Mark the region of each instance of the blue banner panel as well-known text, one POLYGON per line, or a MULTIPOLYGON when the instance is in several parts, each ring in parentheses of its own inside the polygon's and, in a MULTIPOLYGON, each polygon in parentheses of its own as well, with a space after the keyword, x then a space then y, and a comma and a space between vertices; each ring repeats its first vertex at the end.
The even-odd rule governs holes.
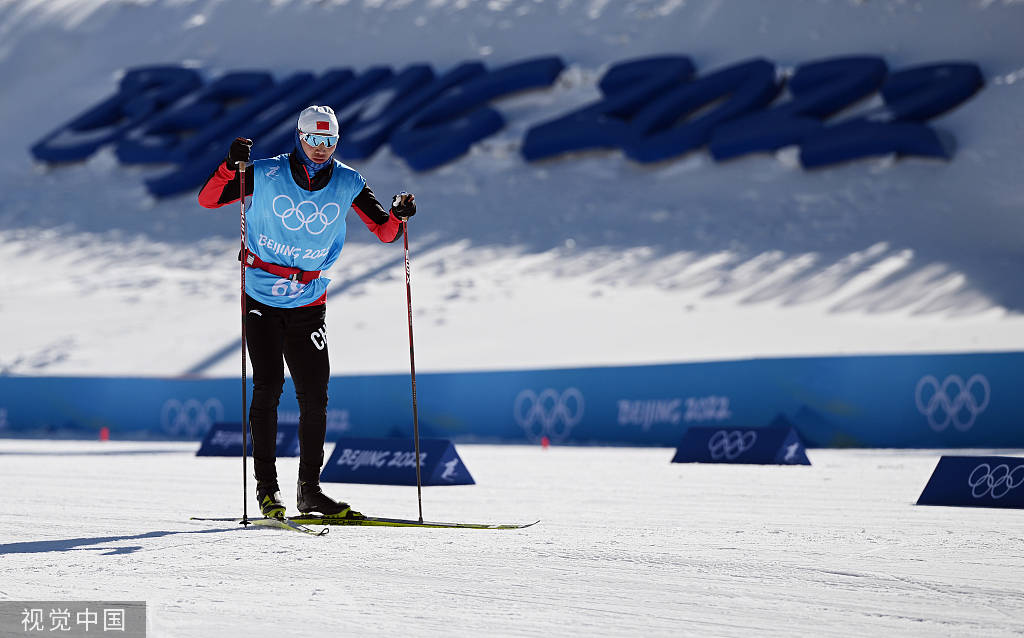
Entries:
MULTIPOLYGON (((0 377, 0 436, 27 436, 73 438, 96 438, 102 427, 108 428, 111 439, 202 440, 214 423, 231 421, 236 415, 240 420, 242 412, 239 379, 87 377, 0 377)), ((298 423, 299 409, 290 377, 285 383, 278 412, 279 423, 298 423)), ((335 438, 350 429, 350 414, 344 409, 331 406, 327 412, 328 432, 335 438)), ((252 396, 251 379, 247 392, 252 396)), ((334 396, 341 396, 336 388, 334 396)))
MULTIPOLYGON (((206 434, 196 455, 201 456, 240 456, 242 452, 243 429, 241 423, 215 423, 206 434)), ((277 430, 276 443, 276 457, 294 457, 299 456, 298 426, 294 424, 287 424, 279 423, 277 430)), ((251 444, 248 455, 252 456, 251 444)))
POLYGON ((677 448, 672 463, 689 463, 694 462, 711 463, 810 465, 803 443, 795 430, 789 427, 730 428, 708 427, 690 427, 677 448))
MULTIPOLYGON (((918 355, 879 355, 788 358, 586 368, 430 373, 417 374, 420 436, 464 442, 539 443, 546 437, 551 444, 597 444, 675 447, 689 427, 698 426, 740 430, 763 424, 793 426, 808 447, 977 448, 1024 448, 1024 403, 1018 400, 1024 352, 918 355)), ((215 422, 230 421, 242 412, 238 379, 82 378, 0 377, 0 436, 27 436, 95 438, 104 426, 113 440, 149 438, 200 440, 215 422)), ((413 437, 409 373, 331 377, 329 385, 328 432, 331 437, 413 437)), ((297 422, 299 410, 292 381, 287 378, 279 410, 279 422, 297 422)))
MULTIPOLYGON (((321 481, 326 482, 375 484, 382 485, 416 485, 416 459, 413 440, 402 438, 352 438, 346 437, 338 440, 332 454, 321 473, 321 481)), ((450 441, 446 439, 420 439, 421 480, 423 485, 470 485, 476 483, 450 441)))
POLYGON ((1024 508, 1024 458, 1000 456, 942 456, 933 473, 917 502, 918 505, 965 506, 973 507, 1024 508))

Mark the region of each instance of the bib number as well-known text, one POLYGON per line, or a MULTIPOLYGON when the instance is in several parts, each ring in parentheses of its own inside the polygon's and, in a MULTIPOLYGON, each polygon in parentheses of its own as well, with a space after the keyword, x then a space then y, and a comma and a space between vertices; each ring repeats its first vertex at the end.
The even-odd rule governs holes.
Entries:
POLYGON ((271 289, 272 296, 286 296, 291 299, 297 298, 301 294, 304 284, 294 280, 282 278, 276 280, 271 289))

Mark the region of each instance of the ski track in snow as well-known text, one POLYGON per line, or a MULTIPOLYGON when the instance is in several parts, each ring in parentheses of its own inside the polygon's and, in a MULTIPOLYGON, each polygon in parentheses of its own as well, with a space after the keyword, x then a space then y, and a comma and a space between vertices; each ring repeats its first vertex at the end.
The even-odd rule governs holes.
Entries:
MULTIPOLYGON (((670 449, 586 448, 462 445, 459 450, 478 485, 424 489, 424 518, 481 522, 527 522, 540 518, 541 524, 522 531, 428 530, 389 528, 336 528, 320 539, 285 531, 188 521, 188 516, 239 516, 238 459, 195 458, 196 444, 0 441, 0 479, 8 488, 7 514, 0 522, 0 560, 6 599, 147 600, 151 636, 264 635, 274 627, 311 626, 364 635, 390 635, 411 630, 422 635, 795 635, 1006 636, 1024 633, 1023 537, 1020 511, 913 506, 937 459, 935 452, 810 450, 811 467, 670 464, 670 449)), ((412 487, 328 484, 326 491, 371 514, 416 518, 416 494, 412 487)), ((279 467, 287 503, 292 507, 296 459, 281 459, 279 467)))

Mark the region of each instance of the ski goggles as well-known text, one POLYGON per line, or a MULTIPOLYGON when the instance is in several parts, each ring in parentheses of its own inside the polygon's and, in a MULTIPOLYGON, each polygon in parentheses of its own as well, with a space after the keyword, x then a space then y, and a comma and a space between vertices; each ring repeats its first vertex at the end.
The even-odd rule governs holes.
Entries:
POLYGON ((332 147, 338 142, 340 136, 312 133, 306 133, 300 132, 299 137, 306 143, 311 146, 315 147, 319 146, 332 147))

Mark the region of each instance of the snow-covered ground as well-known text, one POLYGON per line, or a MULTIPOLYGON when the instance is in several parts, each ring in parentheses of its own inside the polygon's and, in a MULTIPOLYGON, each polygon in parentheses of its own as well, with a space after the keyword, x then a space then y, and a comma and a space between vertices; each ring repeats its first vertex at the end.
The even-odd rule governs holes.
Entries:
MULTIPOLYGON (((914 506, 937 460, 936 452, 810 450, 811 467, 686 465, 669 463, 670 449, 561 448, 461 445, 458 451, 478 482, 476 486, 423 488, 426 519, 542 523, 520 531, 430 530, 386 528, 336 528, 321 538, 291 532, 187 521, 189 516, 240 515, 239 460, 195 457, 196 444, 0 441, 0 484, 7 486, 4 517, 0 517, 0 598, 17 600, 147 600, 150 636, 262 636, 303 631, 341 635, 560 636, 1007 636, 1024 634, 1024 536, 1020 511, 914 506)), ((416 518, 416 488, 331 484, 327 491, 370 514, 416 518)), ((295 458, 278 462, 287 504, 295 504, 289 479, 297 470, 295 458)))
MULTIPOLYGON (((1008 0, 937 3, 794 0, 778 5, 714 1, 365 0, 261 2, 10 0, 0 5, 0 118, 4 148, 0 164, 0 255, 8 284, 0 300, 0 375, 233 375, 236 371, 236 210, 202 210, 190 194, 157 202, 147 195, 142 180, 167 168, 120 166, 108 147, 81 164, 53 167, 33 164, 27 149, 45 133, 114 92, 119 71, 148 64, 188 63, 209 77, 244 68, 267 68, 276 74, 426 61, 441 71, 467 59, 494 66, 542 54, 559 54, 569 66, 553 87, 496 102, 510 124, 457 161, 430 173, 414 174, 386 148, 356 167, 382 197, 403 189, 415 192, 421 209, 411 226, 418 362, 424 371, 624 364, 790 355, 1018 350, 1024 347, 1024 300, 1014 274, 1022 269, 1024 128, 1018 114, 1024 99, 1024 4, 1008 0), (959 150, 952 162, 883 158, 809 172, 796 168, 789 151, 717 164, 703 151, 650 167, 634 164, 616 150, 527 165, 517 153, 527 128, 597 99, 596 81, 610 63, 667 52, 688 54, 702 72, 757 55, 787 66, 849 52, 882 55, 892 69, 949 59, 973 60, 983 69, 987 86, 971 100, 932 123, 957 139, 959 150)), ((400 372, 407 366, 401 247, 376 245, 356 221, 343 256, 330 275, 335 282, 328 317, 335 373, 400 372)))
MULTIPOLYGON (((382 198, 402 189, 415 192, 421 210, 411 225, 417 364, 424 371, 578 366, 825 354, 1024 350, 1023 215, 1024 3, 1017 0, 791 0, 768 3, 725 0, 0 0, 0 265, 0 375, 237 375, 237 211, 204 211, 191 195, 154 201, 142 185, 167 167, 122 167, 108 147, 81 164, 51 167, 33 163, 27 149, 44 134, 112 93, 124 69, 153 64, 188 64, 212 79, 227 71, 262 67, 281 77, 296 71, 427 62, 440 72, 469 59, 494 67, 540 54, 560 54, 568 66, 554 87, 498 101, 510 125, 441 170, 415 174, 387 149, 356 166, 382 198), (517 153, 526 129, 597 99, 596 81, 611 63, 647 55, 688 54, 702 72, 760 55, 789 68, 814 59, 853 53, 883 56, 892 69, 953 58, 977 62, 987 78, 981 93, 932 124, 957 139, 958 153, 950 163, 887 157, 809 172, 796 168, 791 150, 717 164, 703 151, 652 166, 634 164, 617 152, 590 153, 529 165, 517 153)), ((194 458, 195 444, 0 440, 0 600, 147 600, 151 636, 250 636, 316 632, 343 635, 805 635, 996 636, 1024 634, 1024 538, 1019 511, 913 506, 939 455, 930 451, 811 450, 807 467, 672 465, 668 449, 459 447, 478 486, 424 489, 426 518, 541 524, 512 532, 339 528, 324 537, 188 521, 189 515, 235 515, 241 509, 237 459, 194 458)), ((408 362, 400 246, 375 244, 356 225, 334 272, 328 319, 334 373, 405 372, 408 362)), ((329 491, 373 515, 415 517, 414 488, 332 485, 329 491)), ((289 503, 296 459, 278 463, 289 503)))

